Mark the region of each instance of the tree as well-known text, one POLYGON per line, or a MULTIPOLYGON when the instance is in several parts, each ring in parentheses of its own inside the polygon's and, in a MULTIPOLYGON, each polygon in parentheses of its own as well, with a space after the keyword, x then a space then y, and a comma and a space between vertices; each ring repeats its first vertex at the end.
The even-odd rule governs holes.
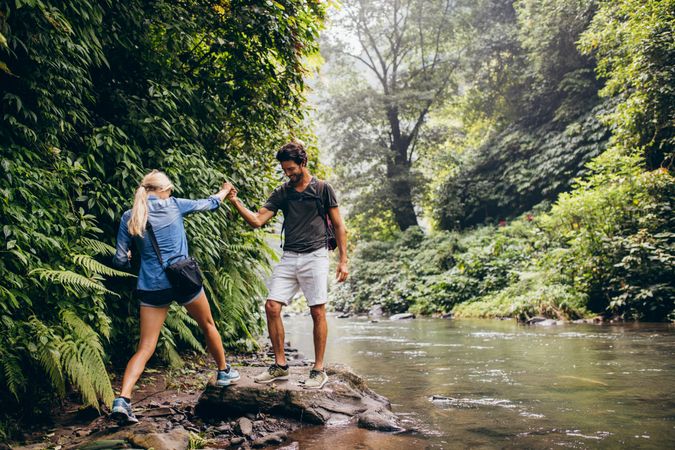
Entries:
POLYGON ((456 6, 453 0, 420 1, 416 0, 348 0, 335 18, 333 31, 328 38, 329 46, 327 57, 331 73, 341 83, 333 85, 324 119, 331 136, 329 143, 334 154, 339 177, 361 198, 355 207, 362 210, 388 209, 401 231, 418 224, 414 203, 415 190, 420 185, 413 169, 425 140, 434 140, 434 134, 425 123, 431 110, 439 104, 451 90, 459 53, 453 46, 456 6))

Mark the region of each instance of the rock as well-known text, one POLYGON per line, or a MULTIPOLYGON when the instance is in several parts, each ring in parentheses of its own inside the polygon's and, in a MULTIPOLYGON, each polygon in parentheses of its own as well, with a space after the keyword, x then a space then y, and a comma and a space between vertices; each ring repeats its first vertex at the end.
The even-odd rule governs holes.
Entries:
POLYGON ((368 312, 368 316, 374 319, 376 319, 382 317, 384 313, 383 310, 382 305, 378 304, 373 304, 368 312))
POLYGON ((168 407, 160 407, 158 406, 155 408, 147 411, 142 414, 139 414, 140 417, 159 417, 172 415, 176 414, 176 410, 172 408, 168 407))
POLYGON ((252 434, 253 430, 253 425, 251 421, 251 420, 246 417, 242 417, 238 419, 236 428, 238 433, 244 436, 249 436, 252 434))
POLYGON ((209 439, 208 444, 211 448, 215 448, 224 449, 230 446, 232 442, 228 439, 209 439))
POLYGON ((351 314, 347 312, 340 313, 342 314, 337 315, 337 318, 350 318, 351 316, 351 314))
POLYGON ((443 313, 441 316, 441 318, 446 319, 453 319, 454 314, 451 312, 447 312, 449 313, 443 313))
MULTIPOLYGON (((364 380, 344 365, 331 365, 327 367, 328 382, 321 390, 307 390, 299 385, 298 381, 307 377, 308 369, 290 367, 290 380, 276 382, 266 385, 253 383, 252 377, 259 369, 251 367, 240 367, 241 379, 237 384, 232 385, 226 389, 218 388, 211 382, 200 397, 197 404, 197 414, 204 419, 225 417, 250 413, 268 413, 280 417, 287 417, 307 423, 320 424, 330 424, 345 423, 367 411, 390 410, 390 404, 388 400, 369 389, 364 380)), ((386 418, 393 419, 397 418, 392 414, 386 418)))
MULTIPOLYGON (((104 450, 111 449, 124 448, 128 447, 127 442, 121 439, 115 439, 113 440, 110 439, 106 440, 100 440, 88 443, 84 445, 78 447, 79 450, 104 450)), ((16 449, 19 447, 13 447, 16 449)))
POLYGON ((526 323, 531 325, 534 324, 535 324, 549 320, 544 317, 539 316, 535 316, 527 320, 526 323))
POLYGON ((273 433, 260 437, 256 439, 252 442, 252 446, 256 448, 259 447, 264 447, 270 445, 283 443, 287 438, 287 433, 281 431, 279 432, 273 433))
POLYGON ((299 442, 295 441, 290 444, 286 446, 276 448, 278 449, 276 450, 298 450, 300 449, 299 442))
POLYGON ((545 320, 532 323, 532 325, 543 326, 553 326, 558 325, 558 321, 551 319, 545 319, 545 320))
POLYGON ((143 448, 152 448, 155 450, 183 450, 188 448, 189 440, 189 435, 188 431, 181 427, 177 427, 166 433, 144 432, 140 428, 136 431, 130 431, 127 439, 134 445, 143 448))
POLYGON ((414 319, 415 317, 415 315, 411 313, 400 313, 398 314, 393 315, 388 319, 393 320, 397 320, 414 319))
POLYGON ((218 433, 222 434, 230 432, 232 429, 231 425, 230 425, 227 423, 223 423, 217 427, 216 430, 218 433))
POLYGON ((241 437, 235 437, 230 440, 230 441, 233 446, 242 444, 245 440, 245 438, 241 437))
POLYGON ((391 432, 394 431, 403 431, 403 428, 399 426, 397 417, 390 410, 384 409, 378 409, 376 410, 369 410, 358 415, 358 427, 371 430, 391 432))

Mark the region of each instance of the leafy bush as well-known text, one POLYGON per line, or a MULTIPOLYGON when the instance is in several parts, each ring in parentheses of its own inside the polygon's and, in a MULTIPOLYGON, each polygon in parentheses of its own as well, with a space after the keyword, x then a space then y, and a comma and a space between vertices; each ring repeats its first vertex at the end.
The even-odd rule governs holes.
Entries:
POLYGON ((464 235, 443 231, 432 233, 427 236, 417 227, 398 234, 394 240, 386 241, 361 242, 352 259, 352 270, 349 280, 335 289, 334 303, 337 310, 367 311, 373 304, 380 304, 386 312, 395 313, 410 309, 418 313, 427 314, 450 311, 455 305, 502 288, 513 281, 515 270, 528 259, 528 255, 537 250, 525 237, 539 233, 530 222, 524 222, 516 226, 500 229, 485 227, 464 235))
POLYGON ((589 309, 598 312, 606 311, 627 318, 662 320, 672 313, 674 307, 673 268, 672 262, 675 252, 672 230, 675 223, 672 212, 675 187, 672 176, 667 170, 644 171, 642 155, 626 155, 615 147, 589 165, 592 175, 581 181, 573 192, 562 195, 549 214, 542 219, 542 225, 563 248, 557 257, 551 257, 547 265, 558 270, 564 281, 589 295, 589 309))

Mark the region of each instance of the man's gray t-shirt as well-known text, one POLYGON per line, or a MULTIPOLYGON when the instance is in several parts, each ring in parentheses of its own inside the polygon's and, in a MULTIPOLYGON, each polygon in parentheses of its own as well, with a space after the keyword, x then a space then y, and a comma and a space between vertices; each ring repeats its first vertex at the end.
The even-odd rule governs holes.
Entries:
MULTIPOLYGON (((274 190, 267 201, 263 206, 267 209, 276 213, 279 209, 283 211, 285 235, 284 250, 302 253, 309 253, 326 247, 326 230, 324 220, 320 214, 317 199, 319 195, 319 187, 317 178, 313 177, 304 192, 297 192, 289 183, 285 183, 274 190)), ((328 183, 323 182, 325 187, 323 194, 323 204, 326 209, 338 206, 334 190, 328 183)))

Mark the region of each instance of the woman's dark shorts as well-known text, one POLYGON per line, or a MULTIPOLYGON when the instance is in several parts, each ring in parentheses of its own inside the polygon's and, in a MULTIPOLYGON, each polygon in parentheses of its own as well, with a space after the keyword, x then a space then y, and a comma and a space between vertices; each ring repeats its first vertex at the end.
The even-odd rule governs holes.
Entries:
POLYGON ((196 300, 204 289, 200 287, 199 289, 192 293, 186 294, 179 294, 172 288, 152 291, 138 290, 136 292, 138 298, 141 306, 160 308, 169 306, 173 300, 179 304, 184 306, 196 300))

